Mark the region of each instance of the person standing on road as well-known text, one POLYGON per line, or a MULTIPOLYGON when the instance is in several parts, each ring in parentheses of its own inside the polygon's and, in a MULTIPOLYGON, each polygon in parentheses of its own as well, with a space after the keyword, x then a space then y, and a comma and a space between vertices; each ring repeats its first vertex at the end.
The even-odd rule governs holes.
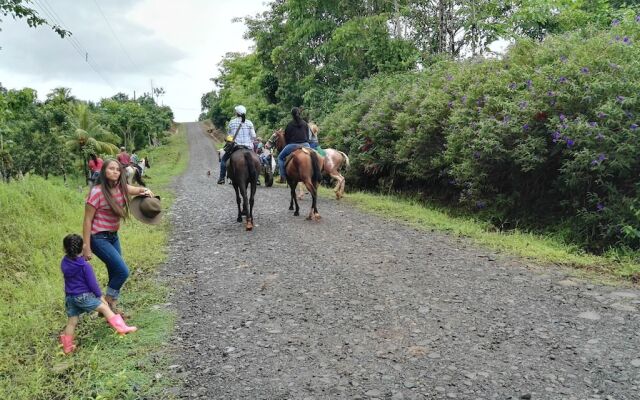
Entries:
POLYGON ((85 260, 90 261, 94 254, 105 263, 108 273, 108 282, 105 299, 110 308, 115 312, 123 314, 117 310, 117 305, 121 288, 129 276, 129 269, 123 258, 118 233, 121 219, 125 219, 129 217, 130 196, 154 196, 148 188, 127 185, 124 167, 120 162, 112 159, 104 162, 99 178, 101 182, 92 188, 86 201, 83 225, 83 237, 84 243, 82 251, 85 260))
POLYGON ((226 168, 226 161, 230 158, 233 151, 240 147, 244 147, 253 151, 253 145, 256 135, 252 121, 246 119, 246 107, 239 105, 234 108, 236 115, 236 117, 229 122, 226 141, 235 143, 231 151, 226 151, 220 159, 220 175, 217 184, 225 184, 226 168))
POLYGON ((291 112, 293 120, 289 122, 285 130, 284 136, 286 145, 282 150, 278 156, 278 160, 280 177, 280 183, 285 183, 286 181, 285 160, 288 155, 295 150, 301 147, 310 147, 308 140, 309 140, 309 125, 304 121, 300 115, 300 110, 298 107, 294 107, 291 112))

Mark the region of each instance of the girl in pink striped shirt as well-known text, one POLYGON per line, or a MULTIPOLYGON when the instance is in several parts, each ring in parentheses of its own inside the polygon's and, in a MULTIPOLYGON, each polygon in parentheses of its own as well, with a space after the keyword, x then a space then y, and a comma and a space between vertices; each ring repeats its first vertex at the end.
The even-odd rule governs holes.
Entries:
POLYGON ((152 192, 147 188, 128 185, 123 167, 118 161, 111 159, 104 162, 100 172, 99 184, 91 188, 85 207, 83 227, 83 238, 84 242, 82 254, 87 261, 92 259, 93 253, 106 264, 109 278, 105 298, 110 308, 115 312, 121 314, 117 309, 117 304, 121 288, 129 275, 129 270, 123 258, 118 235, 121 219, 129 217, 129 196, 138 195, 153 196, 152 192))

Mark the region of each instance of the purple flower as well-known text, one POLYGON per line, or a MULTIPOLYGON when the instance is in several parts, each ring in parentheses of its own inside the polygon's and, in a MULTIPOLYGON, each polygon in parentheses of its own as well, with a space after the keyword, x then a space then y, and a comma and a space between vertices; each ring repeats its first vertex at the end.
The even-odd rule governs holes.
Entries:
POLYGON ((625 36, 623 39, 623 43, 627 44, 631 44, 631 39, 629 37, 625 36))
POLYGON ((453 78, 451 75, 447 75, 446 79, 448 80, 446 81, 451 81, 453 78))
POLYGON ((607 159, 606 155, 604 153, 600 153, 598 156, 598 161, 601 162, 607 159))
POLYGON ((620 103, 624 102, 625 98, 624 96, 619 95, 617 96, 616 97, 616 101, 620 103))
POLYGON ((567 58, 567 57, 563 55, 561 56, 560 57, 561 62, 566 63, 568 59, 567 58))
POLYGON ((602 203, 598 203, 596 207, 597 211, 599 212, 603 211, 605 207, 604 206, 602 203))
POLYGON ((636 131, 638 129, 638 125, 634 123, 634 124, 631 125, 630 128, 632 131, 636 131))
POLYGON ((615 36, 615 41, 620 41, 621 39, 622 38, 618 35, 615 36))
POLYGON ((597 116, 601 119, 603 119, 608 115, 602 112, 598 112, 597 116))
POLYGON ((559 116, 560 121, 564 121, 566 120, 566 116, 565 115, 561 113, 559 116))
POLYGON ((530 90, 532 86, 532 80, 530 79, 529 78, 526 82, 526 85, 530 90))
POLYGON ((502 122, 505 124, 509 122, 511 119, 512 118, 508 115, 505 115, 502 122))
POLYGON ((448 102, 448 107, 451 108, 453 108, 453 102, 451 101, 448 102))
POLYGON ((581 71, 584 74, 588 74, 589 72, 589 68, 585 67, 583 67, 582 66, 581 71))
POLYGON ((552 139, 553 143, 557 143, 561 137, 561 135, 559 131, 554 131, 551 136, 552 136, 552 139))
POLYGON ((558 81, 560 83, 566 83, 568 81, 566 77, 563 76, 559 78, 558 81))
POLYGON ((547 95, 550 97, 554 97, 555 95, 556 94, 552 91, 548 91, 547 95))
POLYGON ((521 101, 519 104, 520 108, 522 109, 526 109, 528 105, 528 102, 524 101, 521 101))
POLYGON ((640 22, 640 15, 637 15, 635 18, 636 23, 637 22, 640 22))
POLYGON ((466 95, 462 96, 461 101, 461 102, 465 103, 467 101, 467 97, 466 95))
POLYGON ((597 122, 591 121, 593 122, 589 122, 589 126, 592 127, 597 127, 597 122))
POLYGON ((620 25, 620 20, 616 19, 615 18, 612 22, 611 20, 611 24, 612 26, 616 26, 620 25))
POLYGON ((633 118, 633 113, 629 112, 630 111, 625 111, 625 115, 629 118, 633 118))
POLYGON ((512 90, 516 88, 516 83, 512 82, 511 82, 508 87, 512 90))
POLYGON ((572 148, 574 146, 575 142, 573 139, 567 138, 566 141, 567 148, 572 148))
POLYGON ((523 127, 523 131, 528 131, 530 128, 528 124, 524 124, 523 127))

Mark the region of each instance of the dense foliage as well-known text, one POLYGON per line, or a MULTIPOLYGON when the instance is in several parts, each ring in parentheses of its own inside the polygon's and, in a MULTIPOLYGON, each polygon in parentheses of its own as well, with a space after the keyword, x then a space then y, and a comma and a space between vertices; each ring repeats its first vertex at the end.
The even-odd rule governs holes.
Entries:
POLYGON ((640 182, 639 101, 640 59, 640 16, 614 21, 610 32, 574 33, 548 38, 542 43, 522 40, 501 60, 468 60, 464 62, 442 62, 423 72, 378 77, 367 82, 360 90, 348 92, 321 124, 329 135, 327 144, 348 150, 354 166, 352 175, 362 186, 380 189, 411 187, 479 211, 488 212, 499 226, 510 228, 518 221, 533 225, 560 225, 569 228, 567 234, 592 250, 602 250, 611 245, 624 245, 636 249, 640 247, 640 182))
POLYGON ((80 101, 73 97, 68 88, 57 88, 51 91, 44 102, 39 101, 34 89, 8 90, 0 86, 0 174, 5 181, 31 172, 47 177, 51 174, 64 175, 73 172, 86 171, 86 161, 90 152, 105 156, 115 155, 118 146, 124 145, 129 151, 158 143, 173 122, 173 113, 169 107, 157 105, 151 96, 146 95, 134 100, 128 99, 126 95, 120 94, 95 104, 80 101))

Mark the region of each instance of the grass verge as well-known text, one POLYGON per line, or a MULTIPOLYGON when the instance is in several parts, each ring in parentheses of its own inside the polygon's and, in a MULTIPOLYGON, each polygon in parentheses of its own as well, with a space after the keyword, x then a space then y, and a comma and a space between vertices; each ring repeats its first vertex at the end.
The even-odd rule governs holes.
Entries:
MULTIPOLYGON (((545 264, 553 264, 575 268, 578 274, 583 273, 606 280, 612 278, 636 282, 640 276, 640 265, 632 255, 618 255, 614 251, 604 256, 597 256, 585 253, 579 247, 566 244, 556 238, 519 231, 506 232, 498 232, 489 224, 470 217, 461 217, 453 216, 444 209, 428 205, 415 200, 398 196, 373 194, 361 192, 350 192, 343 200, 366 212, 370 212, 385 218, 397 220, 422 230, 436 230, 470 238, 477 243, 490 248, 545 264)), ((331 190, 322 188, 321 196, 335 198, 331 190)))
MULTIPOLYGON (((166 243, 169 230, 168 220, 157 226, 144 225, 133 220, 124 223, 121 232, 123 252, 132 273, 123 290, 122 304, 132 315, 131 324, 138 326, 139 332, 120 338, 103 320, 93 315, 83 315, 78 328, 76 342, 79 348, 72 355, 64 356, 57 343, 57 336, 65 325, 64 292, 60 263, 63 254, 61 242, 66 233, 81 233, 86 186, 78 188, 78 182, 64 184, 58 179, 45 180, 33 175, 21 181, 0 185, 0 323, 0 399, 131 399, 156 396, 165 384, 155 379, 155 374, 166 362, 160 351, 173 326, 174 316, 156 305, 165 301, 167 291, 154 282, 155 268, 166 259, 166 243)), ((171 136, 169 144, 143 153, 150 157, 152 168, 147 171, 148 186, 162 198, 163 207, 168 210, 174 198, 169 186, 171 181, 187 167, 188 155, 184 126, 180 126, 178 134, 171 136)), ((101 284, 106 283, 106 269, 100 260, 92 262, 101 284)))

